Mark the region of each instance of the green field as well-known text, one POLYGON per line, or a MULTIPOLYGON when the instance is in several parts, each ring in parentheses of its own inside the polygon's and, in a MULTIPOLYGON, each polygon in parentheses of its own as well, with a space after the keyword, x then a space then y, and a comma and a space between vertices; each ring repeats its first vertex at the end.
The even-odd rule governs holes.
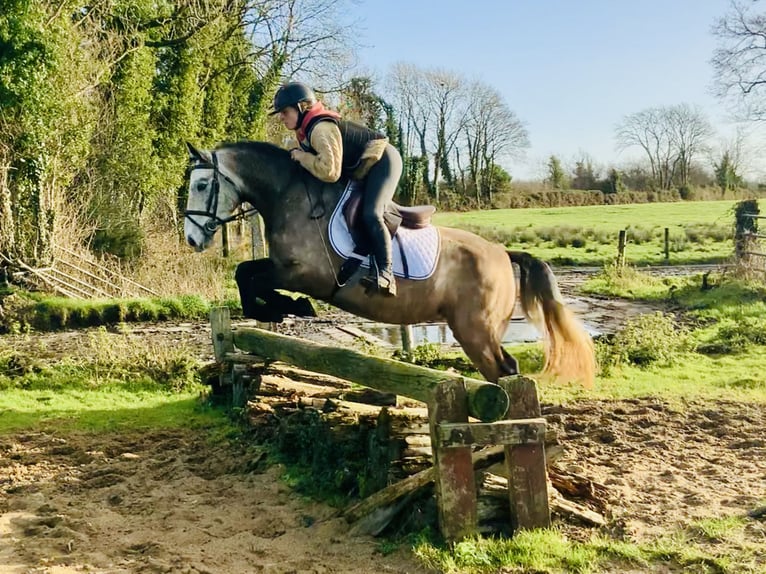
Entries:
POLYGON ((717 263, 727 260, 733 249, 734 201, 707 201, 668 203, 494 210, 457 213, 437 213, 433 220, 438 225, 466 229, 493 241, 497 241, 509 248, 529 251, 535 255, 559 265, 602 265, 613 260, 617 254, 618 234, 621 229, 627 229, 626 261, 632 265, 717 263), (669 259, 665 260, 664 229, 669 229, 669 259))

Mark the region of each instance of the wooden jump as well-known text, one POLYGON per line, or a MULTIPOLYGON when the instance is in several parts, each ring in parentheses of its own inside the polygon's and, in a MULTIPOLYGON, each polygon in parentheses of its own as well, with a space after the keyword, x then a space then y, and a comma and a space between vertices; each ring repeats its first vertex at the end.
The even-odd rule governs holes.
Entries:
POLYGON ((212 336, 216 360, 222 365, 221 384, 231 384, 235 396, 244 397, 245 387, 249 382, 243 364, 256 360, 285 362, 303 369, 334 376, 370 388, 419 400, 428 405, 433 462, 433 468, 389 486, 347 509, 345 515, 351 521, 359 520, 431 481, 435 482, 440 530, 446 540, 453 542, 477 533, 477 488, 474 475, 475 446, 503 445, 508 476, 508 491, 513 529, 523 529, 550 526, 550 515, 544 445, 546 422, 541 416, 535 381, 521 376, 505 377, 498 385, 393 360, 373 357, 351 350, 328 346, 255 328, 232 328, 228 308, 216 308, 211 311, 212 336))

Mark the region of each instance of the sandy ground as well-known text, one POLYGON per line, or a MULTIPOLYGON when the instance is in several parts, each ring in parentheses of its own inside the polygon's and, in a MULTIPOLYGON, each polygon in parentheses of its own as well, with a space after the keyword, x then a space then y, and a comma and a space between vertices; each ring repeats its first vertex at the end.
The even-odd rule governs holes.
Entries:
POLYGON ((254 460, 236 447, 211 447, 190 431, 163 431, 100 436, 89 436, 30 433, 0 438, 0 572, 7 574, 67 574, 76 572, 131 573, 313 573, 395 573, 422 572, 405 553, 382 556, 373 538, 348 536, 348 525, 330 508, 295 495, 279 478, 280 467, 248 470, 254 460))

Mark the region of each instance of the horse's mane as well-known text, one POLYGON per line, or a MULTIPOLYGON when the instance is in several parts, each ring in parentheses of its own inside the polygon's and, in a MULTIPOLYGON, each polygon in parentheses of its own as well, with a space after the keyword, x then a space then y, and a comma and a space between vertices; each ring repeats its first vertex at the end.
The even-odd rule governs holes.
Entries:
POLYGON ((264 141, 242 140, 244 141, 232 142, 225 142, 216 149, 228 149, 238 151, 260 153, 277 156, 281 155, 287 157, 288 151, 276 145, 269 142, 264 141))
MULTIPOLYGON (((227 142, 222 144, 215 149, 220 150, 229 150, 234 152, 238 157, 256 157, 261 159, 263 164, 274 167, 286 174, 296 173, 300 165, 290 159, 289 151, 269 142, 263 141, 244 140, 236 142, 227 142)), ((240 161, 241 168, 246 170, 254 168, 259 169, 252 162, 240 161)))

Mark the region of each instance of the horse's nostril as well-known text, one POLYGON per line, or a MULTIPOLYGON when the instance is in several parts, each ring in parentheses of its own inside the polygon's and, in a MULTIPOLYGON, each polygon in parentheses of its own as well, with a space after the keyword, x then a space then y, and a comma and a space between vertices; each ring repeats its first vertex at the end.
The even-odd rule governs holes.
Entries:
POLYGON ((187 236, 187 242, 191 247, 196 248, 197 246, 196 242, 193 237, 189 236, 187 236))

